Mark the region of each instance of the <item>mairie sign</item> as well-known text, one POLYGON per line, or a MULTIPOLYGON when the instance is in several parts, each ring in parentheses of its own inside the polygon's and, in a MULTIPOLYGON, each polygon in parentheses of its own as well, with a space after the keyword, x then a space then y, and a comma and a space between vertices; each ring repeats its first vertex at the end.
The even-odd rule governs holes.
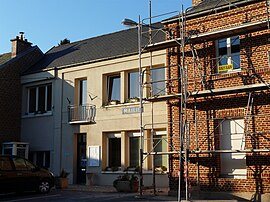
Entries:
POLYGON ((128 108, 122 108, 122 114, 129 114, 136 113, 140 113, 140 107, 130 107, 128 108))
POLYGON ((218 66, 218 72, 222 72, 226 71, 233 70, 233 65, 231 64, 228 64, 224 65, 218 66))

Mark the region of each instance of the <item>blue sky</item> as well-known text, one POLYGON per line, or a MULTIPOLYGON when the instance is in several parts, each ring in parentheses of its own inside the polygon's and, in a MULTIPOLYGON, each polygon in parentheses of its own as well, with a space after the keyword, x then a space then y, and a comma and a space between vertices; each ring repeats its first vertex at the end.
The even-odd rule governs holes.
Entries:
MULTIPOLYGON (((0 54, 12 51, 10 39, 16 38, 20 31, 25 32, 25 37, 34 45, 38 45, 40 49, 44 52, 48 51, 51 47, 55 46, 62 40, 66 38, 73 42, 125 29, 128 29, 120 23, 125 18, 129 18, 137 21, 140 14, 142 20, 149 17, 149 0, 0 0, 0 54)), ((181 11, 183 4, 184 8, 191 6, 191 0, 152 0, 152 16, 156 16, 174 11, 181 11)), ((171 16, 166 15, 159 18, 155 18, 152 22, 157 21, 171 16)))

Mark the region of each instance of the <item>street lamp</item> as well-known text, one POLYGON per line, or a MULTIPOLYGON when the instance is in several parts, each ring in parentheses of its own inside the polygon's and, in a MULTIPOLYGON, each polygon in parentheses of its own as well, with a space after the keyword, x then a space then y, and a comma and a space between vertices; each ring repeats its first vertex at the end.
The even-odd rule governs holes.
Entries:
POLYGON ((139 15, 138 22, 138 23, 130 19, 124 19, 122 22, 123 25, 131 27, 135 27, 135 25, 138 29, 138 53, 139 59, 138 57, 139 75, 139 93, 140 111, 140 159, 139 168, 140 166, 139 173, 140 177, 139 184, 140 197, 142 197, 143 176, 142 174, 143 170, 143 121, 142 123, 143 117, 142 118, 143 108, 143 104, 142 100, 143 96, 143 75, 141 61, 141 56, 142 52, 141 45, 141 26, 140 17, 139 15))

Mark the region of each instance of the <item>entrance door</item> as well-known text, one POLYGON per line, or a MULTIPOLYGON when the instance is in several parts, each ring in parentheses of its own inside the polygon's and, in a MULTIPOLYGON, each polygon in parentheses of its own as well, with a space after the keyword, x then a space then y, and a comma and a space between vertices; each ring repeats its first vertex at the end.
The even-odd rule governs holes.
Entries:
POLYGON ((85 184, 86 182, 86 166, 87 162, 86 155, 86 134, 78 134, 77 137, 77 184, 85 184))
MULTIPOLYGON (((235 120, 226 120, 221 124, 220 131, 220 149, 223 150, 243 150, 245 147, 244 124, 244 119, 239 119, 235 120)), ((233 178, 244 179, 246 178, 246 157, 245 153, 221 153, 220 158, 221 156, 221 173, 223 177, 233 178)))

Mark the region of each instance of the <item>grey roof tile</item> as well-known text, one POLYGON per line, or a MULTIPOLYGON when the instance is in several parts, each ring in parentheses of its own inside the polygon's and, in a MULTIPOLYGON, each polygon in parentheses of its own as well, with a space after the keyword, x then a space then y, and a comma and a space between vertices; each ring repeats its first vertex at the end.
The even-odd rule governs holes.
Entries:
MULTIPOLYGON (((126 30, 125 30, 108 34, 87 39, 51 48, 45 55, 43 59, 29 69, 24 74, 32 73, 44 69, 74 65, 82 63, 98 61, 99 60, 104 60, 138 53, 138 33, 137 28, 131 28, 126 30)), ((159 31, 153 38, 153 42, 159 42, 165 40, 165 34, 159 31)), ((147 44, 149 40, 147 36, 143 35, 142 40, 142 44, 147 44)), ((157 23, 152 26, 159 27, 164 26, 160 23, 157 23)), ((148 29, 146 26, 144 29, 148 29)))

